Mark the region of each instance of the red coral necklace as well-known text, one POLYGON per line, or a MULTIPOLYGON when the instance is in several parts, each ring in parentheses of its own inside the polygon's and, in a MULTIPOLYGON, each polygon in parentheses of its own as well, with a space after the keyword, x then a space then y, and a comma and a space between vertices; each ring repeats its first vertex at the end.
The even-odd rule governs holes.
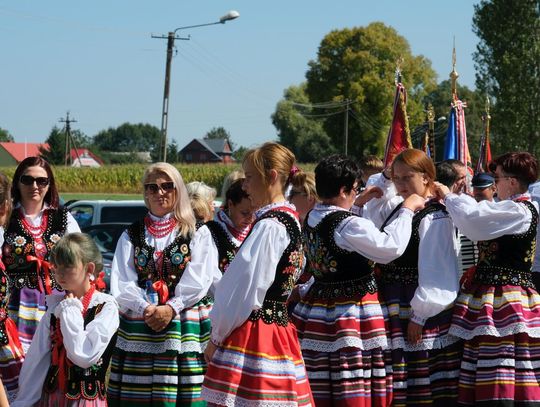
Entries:
POLYGON ((156 238, 160 238, 170 234, 173 231, 177 224, 177 220, 171 217, 171 218, 161 221, 156 221, 152 220, 148 214, 144 220, 145 226, 147 230, 152 236, 156 238))

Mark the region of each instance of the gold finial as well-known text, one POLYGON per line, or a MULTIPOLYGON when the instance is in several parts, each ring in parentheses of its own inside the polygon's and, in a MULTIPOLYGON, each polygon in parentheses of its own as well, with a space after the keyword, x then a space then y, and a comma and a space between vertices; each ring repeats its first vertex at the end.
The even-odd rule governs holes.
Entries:
POLYGON ((434 109, 432 104, 430 102, 427 107, 427 119, 429 123, 433 123, 435 119, 434 109))
POLYGON ((452 71, 449 76, 450 76, 451 82, 452 97, 455 99, 457 98, 457 80, 459 76, 455 68, 456 64, 456 55, 455 42, 455 38, 454 36, 454 41, 452 57, 452 71))
POLYGON ((402 82, 401 69, 402 63, 403 65, 404 60, 402 56, 400 56, 396 61, 395 79, 395 83, 397 86, 397 84, 402 82))

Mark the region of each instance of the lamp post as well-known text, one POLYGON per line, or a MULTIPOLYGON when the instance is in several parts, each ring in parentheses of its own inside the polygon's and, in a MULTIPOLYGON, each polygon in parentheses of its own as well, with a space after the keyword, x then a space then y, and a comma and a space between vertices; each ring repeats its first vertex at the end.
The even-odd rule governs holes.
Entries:
POLYGON ((232 10, 220 18, 219 21, 208 23, 181 27, 177 28, 173 31, 169 32, 167 36, 163 35, 159 36, 152 35, 152 38, 167 39, 167 44, 166 65, 164 91, 161 124, 161 135, 162 133, 160 149, 162 162, 166 162, 167 154, 167 134, 168 116, 169 98, 170 82, 171 66, 174 43, 175 40, 190 40, 190 35, 186 38, 177 36, 176 33, 181 30, 219 24, 224 24, 228 21, 233 20, 239 17, 239 12, 232 10))

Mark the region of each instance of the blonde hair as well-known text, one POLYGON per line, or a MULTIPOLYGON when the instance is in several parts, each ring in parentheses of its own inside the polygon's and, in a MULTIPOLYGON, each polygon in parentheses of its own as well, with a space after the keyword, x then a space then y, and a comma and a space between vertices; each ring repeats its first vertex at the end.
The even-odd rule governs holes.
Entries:
MULTIPOLYGON (((189 201, 188 193, 181 175, 177 169, 170 164, 162 162, 158 162, 147 167, 143 175, 142 181, 143 187, 150 177, 154 175, 161 174, 169 178, 175 184, 175 200, 173 214, 174 218, 179 222, 177 227, 181 235, 186 236, 191 236, 195 231, 195 217, 189 201)), ((150 207, 145 193, 144 196, 144 200, 147 207, 150 207)))
POLYGON ((224 201, 226 199, 226 195, 227 191, 233 182, 237 180, 245 177, 244 171, 242 170, 234 170, 227 175, 225 176, 221 190, 221 197, 224 201))
POLYGON ((80 233, 70 233, 65 235, 56 243, 51 252, 51 262, 56 266, 74 267, 81 263, 84 266, 91 262, 95 264, 94 276, 98 277, 99 272, 103 271, 103 259, 100 251, 92 238, 88 234, 80 233))
POLYGON ((203 182, 197 181, 186 184, 186 187, 192 209, 197 220, 202 220, 204 221, 211 220, 213 211, 213 205, 212 205, 217 193, 216 189, 207 185, 203 182))
POLYGON ((274 170, 277 172, 279 181, 282 187, 282 191, 284 192, 289 181, 291 170, 295 163, 295 156, 289 149, 275 142, 267 142, 258 148, 250 150, 247 152, 242 163, 251 163, 256 170, 261 175, 265 187, 267 187, 269 183, 269 175, 270 170, 274 170))
POLYGON ((316 191, 315 174, 312 172, 305 172, 299 171, 294 174, 290 179, 291 188, 291 192, 297 192, 306 195, 308 199, 313 197, 316 201, 320 201, 320 200, 316 191))

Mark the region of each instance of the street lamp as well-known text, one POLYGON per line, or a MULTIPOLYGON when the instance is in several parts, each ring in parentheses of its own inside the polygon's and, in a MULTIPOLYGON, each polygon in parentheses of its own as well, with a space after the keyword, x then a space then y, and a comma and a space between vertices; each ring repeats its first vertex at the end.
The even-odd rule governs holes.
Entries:
POLYGON ((162 161, 166 163, 167 151, 167 134, 168 114, 169 96, 170 82, 171 66, 174 43, 175 39, 182 40, 190 40, 190 35, 186 38, 176 36, 176 33, 181 30, 219 24, 224 24, 228 21, 233 20, 239 17, 239 12, 232 10, 220 18, 219 21, 208 23, 181 27, 177 28, 173 31, 169 32, 167 36, 158 36, 152 35, 152 38, 164 39, 168 40, 167 44, 166 65, 165 80, 163 102, 161 126, 161 131, 162 135, 160 148, 162 161))

